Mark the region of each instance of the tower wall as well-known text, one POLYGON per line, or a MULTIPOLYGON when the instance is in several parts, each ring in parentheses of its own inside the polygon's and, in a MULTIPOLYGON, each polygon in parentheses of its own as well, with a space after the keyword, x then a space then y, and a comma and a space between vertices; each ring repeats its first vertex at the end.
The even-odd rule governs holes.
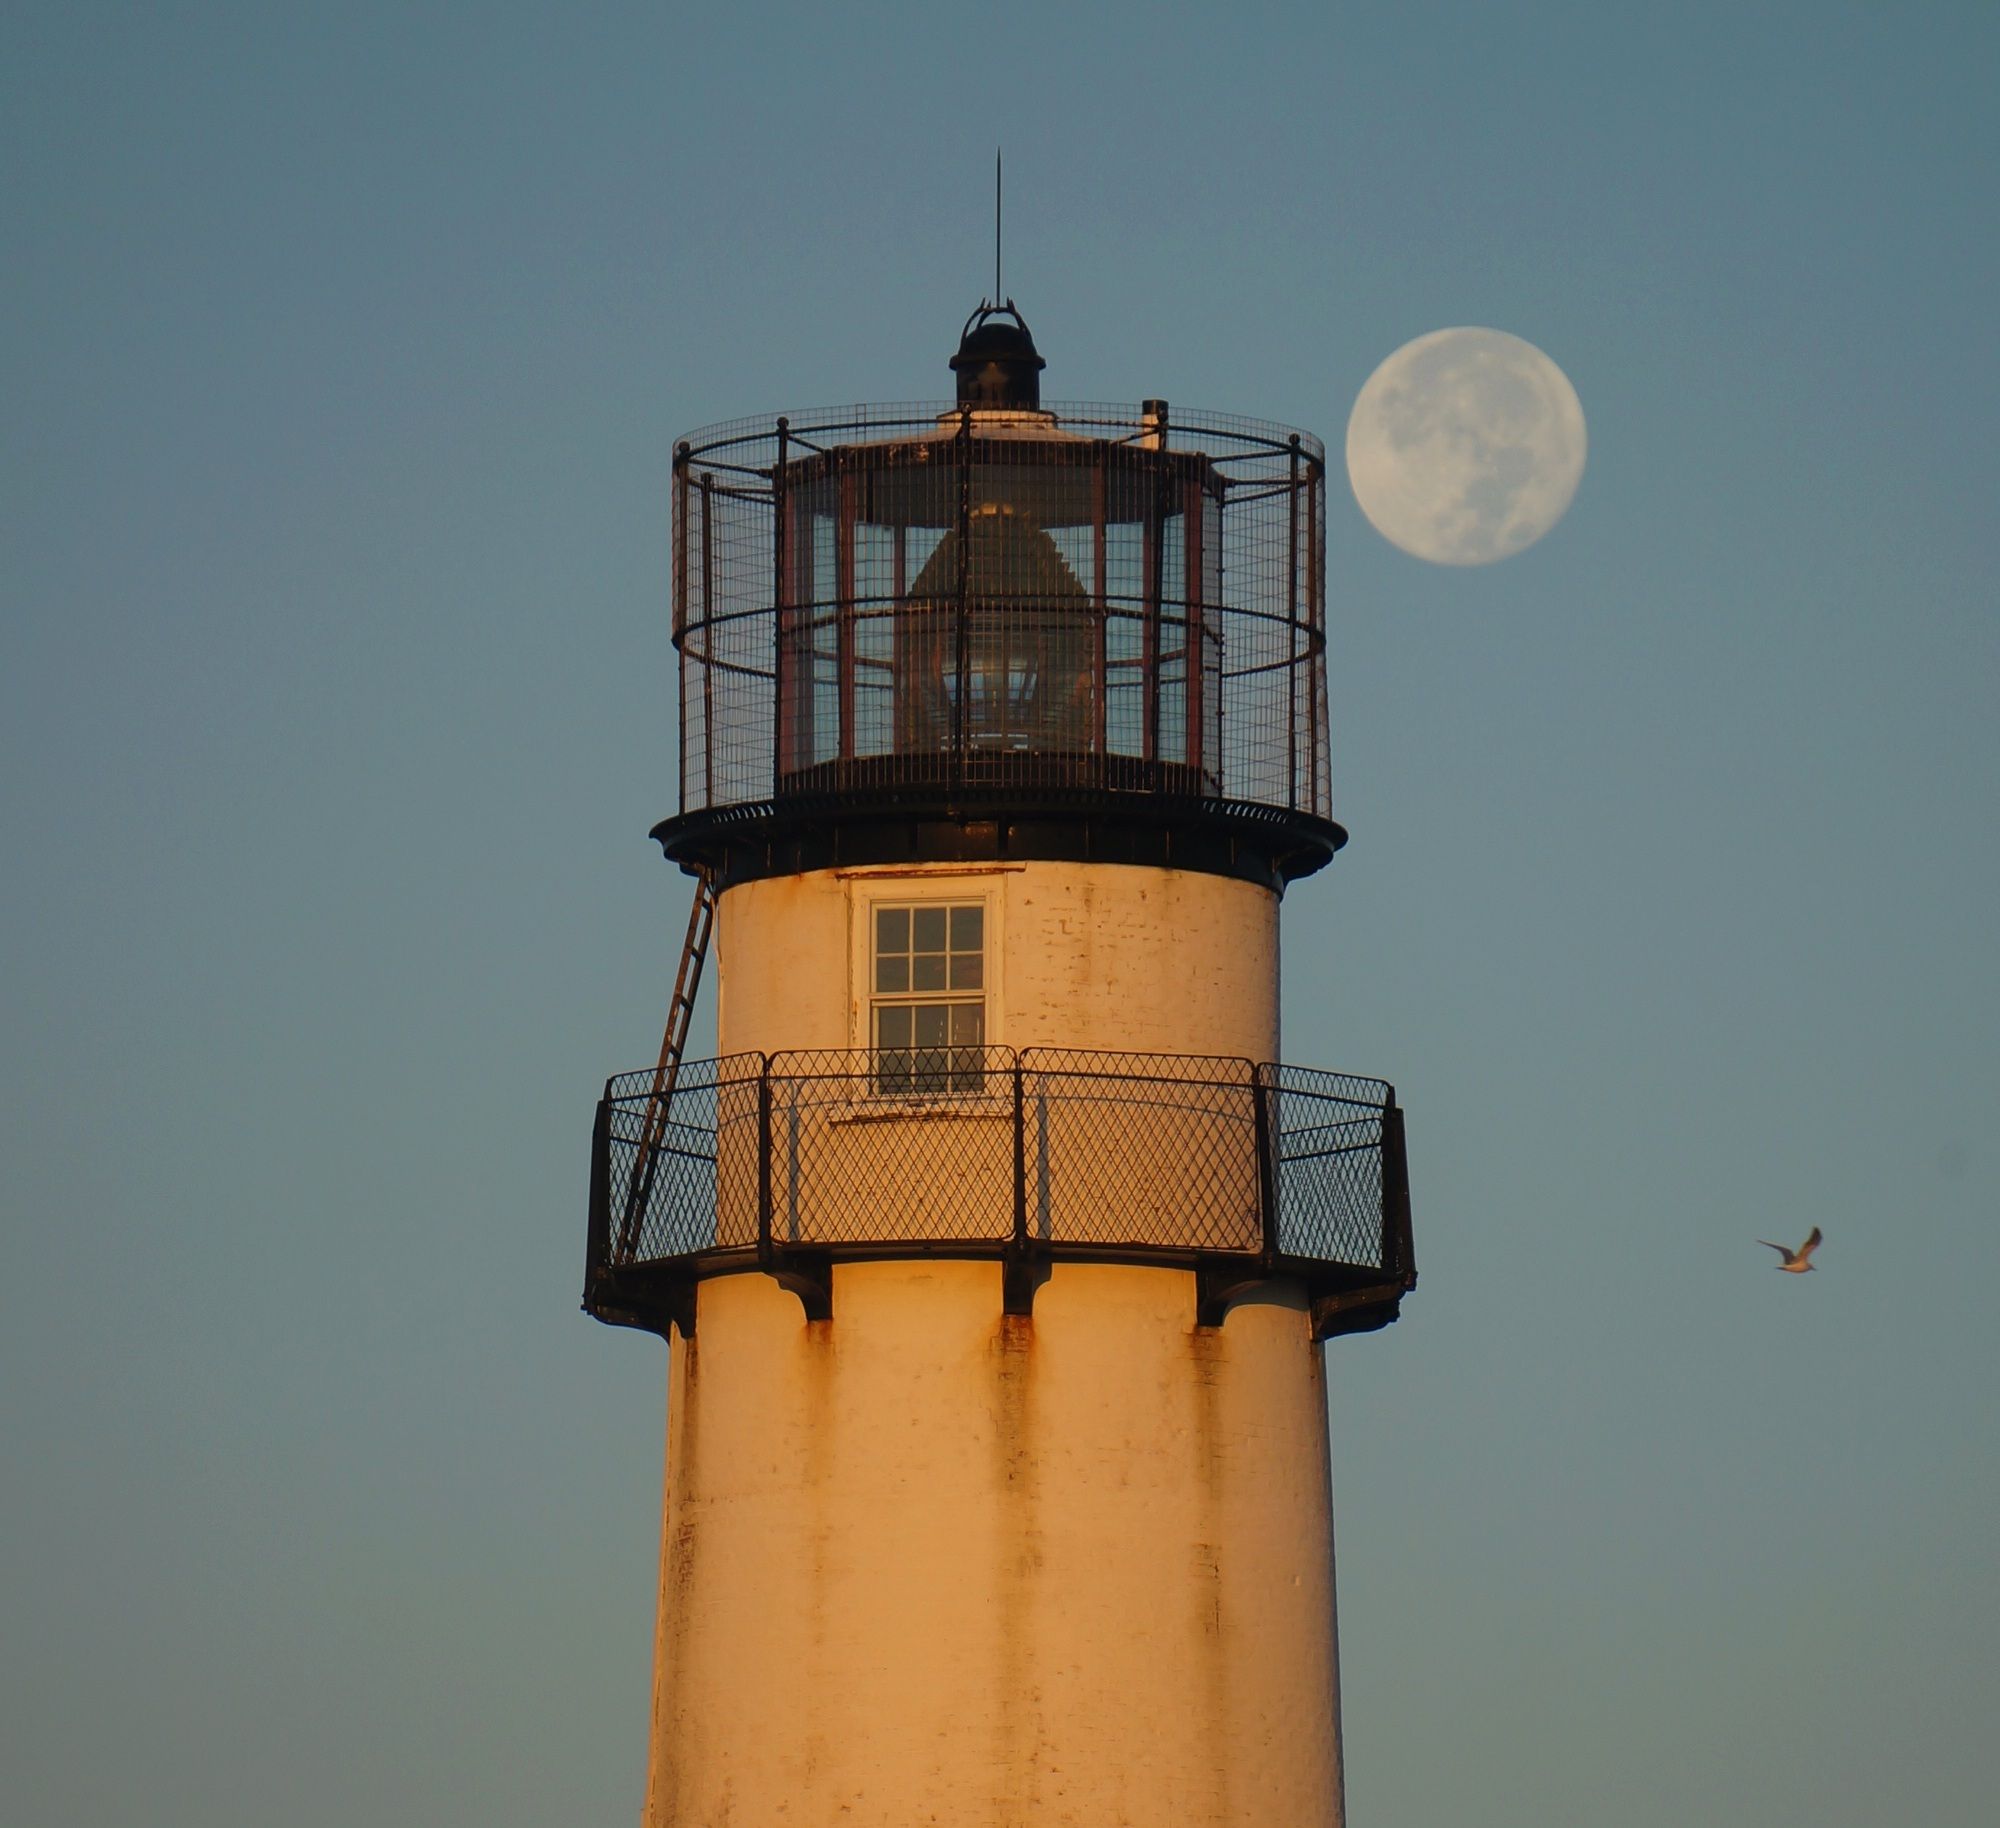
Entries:
MULTIPOLYGON (((703 1282, 695 1338, 673 1340, 648 1825, 843 1821, 950 1825, 1323 1825, 1342 1816, 1324 1365, 1296 1290, 1242 1303, 1222 1328, 1197 1328, 1192 1272, 1124 1264, 1058 1263, 1027 1317, 1005 1314, 997 1262, 907 1261, 836 1263, 831 1320, 808 1323, 798 1299, 758 1273, 703 1282)), ((976 901, 985 909, 987 1041, 1006 1046, 1277 1057, 1277 898, 1258 885, 1190 871, 1032 861, 998 866, 812 872, 732 887, 718 905, 721 1052, 868 1047, 871 912, 879 902, 976 901)), ((1159 1151, 1171 1187, 1172 1138, 1159 1151)))
POLYGON ((1321 1825, 1342 1820, 1323 1359, 1296 1300, 1245 1303, 1220 1330, 1195 1327, 1192 1274, 1124 1265, 1060 1264, 1027 1318, 1004 1315, 997 1264, 946 1261, 841 1264, 834 1271, 834 1319, 808 1324, 796 1299, 757 1274, 705 1282, 696 1337, 673 1344, 648 1825, 866 1822, 967 1828, 1321 1825))
POLYGON ((1260 885, 1215 875, 1129 865, 1028 861, 999 865, 823 870, 744 883, 719 898, 717 932, 719 1053, 867 1047, 867 909, 877 900, 983 898, 990 907, 987 1041, 1015 1048, 1050 1047, 1277 1059, 1279 1051, 1278 897, 1260 885))

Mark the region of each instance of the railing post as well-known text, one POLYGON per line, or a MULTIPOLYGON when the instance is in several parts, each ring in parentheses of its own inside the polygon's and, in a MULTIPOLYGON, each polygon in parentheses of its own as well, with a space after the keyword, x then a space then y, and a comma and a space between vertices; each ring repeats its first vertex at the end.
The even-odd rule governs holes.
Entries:
POLYGON ((1412 1229, 1403 1115, 1391 1089, 1382 1113, 1382 1185, 1383 1189, 1382 1240, 1383 1269, 1407 1289, 1415 1285, 1412 1229))
POLYGON ((777 684, 774 709, 772 792, 789 769, 811 762, 811 756, 799 757, 794 726, 801 684, 800 658, 796 651, 797 632, 792 626, 791 553, 787 475, 789 432, 788 418, 781 416, 776 420, 777 452, 772 476, 774 625, 777 684))
POLYGON ((797 1086, 795 1081, 789 1089, 787 1112, 787 1221, 785 1239, 788 1248, 799 1243, 799 1199, 801 1174, 799 1144, 800 1126, 797 1086))
POLYGON ((858 750, 855 726, 856 664, 857 660, 855 535, 857 476, 844 451, 836 458, 838 481, 835 539, 836 590, 837 756, 842 763, 851 761, 858 750))
MULTIPOLYGON (((1306 584, 1307 656, 1315 656, 1322 652, 1324 643, 1321 519, 1321 502, 1324 490, 1324 463, 1316 458, 1308 460, 1306 487, 1307 524, 1305 546, 1306 584)), ((1326 733, 1325 676, 1322 667, 1308 666, 1308 786, 1307 810, 1320 817, 1326 817, 1329 805, 1320 798, 1320 768, 1326 733)))
MULTIPOLYGON (((673 637, 677 648, 684 652, 688 618, 689 465, 690 445, 684 440, 674 446, 672 467, 673 489, 673 560, 672 615, 673 637)), ((681 801, 683 811, 687 810, 687 783, 689 779, 689 720, 686 699, 686 673, 684 667, 681 674, 679 749, 681 801)), ((704 788, 708 786, 706 767, 703 771, 704 788)), ((709 727, 704 723, 704 741, 709 727)))
POLYGON ((610 1099, 607 1094, 598 1101, 593 1125, 586 1254, 586 1292, 590 1289, 607 1264, 610 1245, 609 1184, 610 1099))
MULTIPOLYGON (((1035 1292, 1051 1271, 1047 1249, 1037 1249, 1029 1237, 1027 1201, 1025 1070, 1020 1052, 1015 1052, 1012 1071, 1014 1202, 1011 1239, 1002 1252, 1003 1311, 1017 1318, 1031 1317, 1035 1292)), ((1046 1174, 1046 1134, 1041 1141, 1041 1171, 1046 1174)))
POLYGON ((1276 1140, 1271 1120, 1268 1075, 1271 1069, 1260 1065, 1252 1068, 1253 1115, 1261 1225, 1262 1255, 1267 1268, 1274 1264, 1279 1251, 1279 1218, 1275 1152, 1276 1140))
POLYGON ((1108 635, 1106 518, 1108 443, 1100 438, 1095 447, 1093 479, 1093 698, 1092 753, 1100 759, 1097 780, 1106 780, 1108 772, 1101 758, 1108 754, 1108 635))
POLYGON ((1289 439, 1287 594, 1286 732, 1288 779, 1286 806, 1298 808, 1297 734, 1300 655, 1298 651, 1298 568, 1300 541, 1299 510, 1299 479, 1301 460, 1301 438, 1294 432, 1289 439))
POLYGON ((1037 1097, 1037 1171, 1035 1232, 1038 1238, 1045 1242, 1052 1239, 1051 1170, 1049 1140, 1049 1100, 1046 1090, 1040 1090, 1037 1097))
POLYGON ((971 734, 968 718, 971 666, 969 610, 971 495, 971 408, 961 407, 955 445, 957 497, 956 508, 957 552, 954 592, 954 692, 949 765, 950 797, 955 808, 960 798, 966 773, 966 754, 971 734))
MULTIPOLYGON (((1159 761, 1161 754, 1161 662, 1166 518, 1170 502, 1168 472, 1158 471, 1146 499, 1142 532, 1142 581, 1143 611, 1141 660, 1145 725, 1142 742, 1142 759, 1149 764, 1159 761)), ((1166 427, 1164 403, 1154 421, 1154 448, 1164 450, 1166 427)))
POLYGON ((1014 1148, 1014 1210, 1013 1225, 1014 1249, 1024 1254, 1028 1240, 1025 1127, 1024 1071, 1017 1052, 1012 1072, 1014 1148))
POLYGON ((1199 473, 1191 472, 1183 490, 1183 581, 1182 634, 1184 689, 1184 759, 1191 771, 1190 779, 1194 792, 1202 792, 1204 766, 1212 759, 1204 754, 1205 679, 1204 670, 1204 513, 1205 497, 1199 473))
POLYGON ((760 1060, 758 1080, 758 1252, 760 1261, 767 1263, 771 1260, 773 1208, 771 1158, 773 1144, 772 1123, 772 1097, 770 1063, 768 1057, 760 1060))
MULTIPOLYGON (((701 806, 712 806, 725 796, 716 791, 715 774, 716 755, 714 622, 713 475, 705 470, 700 481, 701 511, 702 696, 703 700, 702 741, 701 806)), ((683 808, 687 805, 686 775, 682 782, 683 808)))

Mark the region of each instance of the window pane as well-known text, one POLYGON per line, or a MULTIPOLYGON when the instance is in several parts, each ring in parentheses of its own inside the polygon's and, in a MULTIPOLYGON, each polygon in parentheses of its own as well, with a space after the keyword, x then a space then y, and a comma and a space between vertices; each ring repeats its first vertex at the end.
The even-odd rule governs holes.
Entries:
POLYGON ((909 990, 909 959, 907 955, 878 957, 876 975, 876 988, 878 992, 903 992, 909 990))
POLYGON ((949 912, 951 951, 977 951, 983 948, 983 907, 978 905, 952 907, 949 912))
POLYGON ((905 911, 911 916, 911 930, 915 950, 943 952, 946 948, 946 909, 934 904, 905 911))
POLYGON ((877 1048, 907 1048, 911 1041, 912 1009, 908 1006, 890 1006, 877 1010, 876 1043, 877 1048))
POLYGON ((980 954, 963 955, 954 953, 950 959, 950 974, 949 987, 954 990, 982 989, 983 959, 980 954))
POLYGON ((912 1006, 915 1019, 915 1041, 918 1046, 935 1047, 944 1045, 948 1038, 948 1023, 950 1006, 941 1004, 912 1006))
POLYGON ((978 1092, 984 1090, 983 1017, 983 1003, 955 1004, 951 1009, 950 1085, 954 1092, 978 1092))
POLYGON ((908 949, 910 911, 906 908, 879 908, 877 912, 876 931, 876 948, 878 953, 904 951, 908 949))
POLYGON ((918 953, 912 961, 914 969, 910 988, 917 991, 940 991, 946 988, 946 961, 943 953, 918 953))

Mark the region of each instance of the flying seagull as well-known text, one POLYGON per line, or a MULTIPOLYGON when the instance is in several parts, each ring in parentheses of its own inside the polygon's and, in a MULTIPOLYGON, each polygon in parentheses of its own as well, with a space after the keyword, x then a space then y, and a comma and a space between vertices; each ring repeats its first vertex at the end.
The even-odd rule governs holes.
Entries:
POLYGON ((1807 1273, 1816 1267, 1808 1260, 1822 1241, 1822 1233, 1816 1225, 1801 1246, 1795 1251, 1786 1246, 1763 1240, 1758 1242, 1779 1252, 1783 1260, 1777 1267, 1788 1273, 1807 1273))

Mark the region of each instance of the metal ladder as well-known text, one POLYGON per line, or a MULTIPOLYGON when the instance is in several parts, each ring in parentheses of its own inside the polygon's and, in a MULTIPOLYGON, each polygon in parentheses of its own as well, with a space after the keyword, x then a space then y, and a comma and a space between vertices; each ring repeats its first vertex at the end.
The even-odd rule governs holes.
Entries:
POLYGON ((613 1261, 630 1261, 636 1251, 648 1211, 664 1134, 684 1055, 696 996, 713 926, 716 892, 711 872, 704 867, 695 872, 695 892, 669 1007, 658 1061, 651 1080, 640 1141, 619 1224, 613 1261))

